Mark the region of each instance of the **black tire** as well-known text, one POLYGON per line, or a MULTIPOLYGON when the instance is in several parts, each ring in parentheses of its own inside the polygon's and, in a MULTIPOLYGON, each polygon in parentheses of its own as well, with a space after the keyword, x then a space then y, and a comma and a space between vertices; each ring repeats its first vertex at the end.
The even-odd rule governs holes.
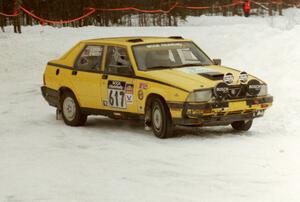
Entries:
POLYGON ((76 98, 72 92, 66 91, 68 92, 63 92, 63 94, 61 96, 61 106, 62 116, 65 123, 66 124, 72 126, 84 126, 87 120, 87 115, 83 114, 82 113, 80 107, 76 98), (68 112, 69 110, 65 107, 71 107, 74 112, 72 112, 72 117, 68 112), (71 102, 70 106, 67 106, 69 105, 65 102, 71 102))
POLYGON ((234 129, 238 131, 247 131, 251 128, 253 121, 254 120, 248 120, 246 121, 237 121, 232 123, 231 125, 233 128, 234 129))
POLYGON ((151 124, 153 132, 154 133, 156 137, 163 139, 165 138, 169 138, 173 136, 173 129, 174 127, 172 123, 172 120, 170 112, 165 102, 161 99, 157 97, 153 99, 151 105, 151 124), (160 119, 160 121, 157 120, 160 119))

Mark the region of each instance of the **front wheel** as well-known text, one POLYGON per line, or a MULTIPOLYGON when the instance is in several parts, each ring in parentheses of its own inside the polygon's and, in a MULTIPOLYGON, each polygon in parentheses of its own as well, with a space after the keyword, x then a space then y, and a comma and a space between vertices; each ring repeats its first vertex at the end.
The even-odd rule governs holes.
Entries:
POLYGON ((74 126, 79 126, 84 125, 87 119, 87 115, 81 113, 81 111, 78 103, 73 93, 69 92, 64 92, 61 98, 61 102, 62 116, 64 121, 67 125, 74 126))
POLYGON ((172 119, 169 110, 167 106, 163 100, 159 98, 154 98, 154 99, 151 106, 151 119, 152 129, 154 133, 158 138, 163 138, 161 139, 172 137, 173 135, 173 128, 172 119))
POLYGON ((253 121, 254 120, 247 120, 245 121, 237 121, 232 123, 231 125, 233 128, 234 129, 238 131, 247 131, 251 128, 253 121))

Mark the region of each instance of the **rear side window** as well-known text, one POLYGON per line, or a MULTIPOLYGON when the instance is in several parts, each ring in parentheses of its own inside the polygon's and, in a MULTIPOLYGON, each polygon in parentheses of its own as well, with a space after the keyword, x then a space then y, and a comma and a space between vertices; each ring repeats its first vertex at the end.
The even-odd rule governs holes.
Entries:
POLYGON ((88 71, 100 72, 102 59, 104 47, 103 46, 89 45, 85 47, 85 48, 81 53, 81 54, 76 63, 76 66, 79 70, 88 71))

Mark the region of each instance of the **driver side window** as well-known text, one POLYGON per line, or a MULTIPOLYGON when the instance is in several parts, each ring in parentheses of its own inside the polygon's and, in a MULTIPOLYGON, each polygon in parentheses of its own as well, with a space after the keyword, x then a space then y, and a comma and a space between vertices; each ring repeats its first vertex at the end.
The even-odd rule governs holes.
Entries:
POLYGON ((132 75, 132 69, 127 52, 128 51, 124 48, 115 46, 109 46, 107 50, 105 72, 108 73, 119 75, 132 75))

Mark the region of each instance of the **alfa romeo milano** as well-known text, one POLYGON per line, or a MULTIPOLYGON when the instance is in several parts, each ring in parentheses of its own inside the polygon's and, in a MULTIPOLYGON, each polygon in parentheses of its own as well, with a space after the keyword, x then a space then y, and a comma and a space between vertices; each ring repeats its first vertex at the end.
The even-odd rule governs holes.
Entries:
POLYGON ((85 124, 88 115, 102 115, 119 119, 137 119, 144 120, 146 127, 153 130, 154 134, 160 138, 167 138, 173 136, 174 125, 195 126, 231 125, 235 130, 242 131, 250 130, 254 118, 263 116, 265 110, 272 105, 273 97, 268 94, 266 83, 259 79, 243 71, 221 66, 221 60, 217 59, 212 60, 191 40, 180 37, 119 37, 117 38, 104 38, 81 41, 59 59, 48 62, 44 75, 44 84, 41 89, 44 97, 50 105, 57 109, 57 115, 61 114, 65 124, 72 126, 80 126, 85 124))

